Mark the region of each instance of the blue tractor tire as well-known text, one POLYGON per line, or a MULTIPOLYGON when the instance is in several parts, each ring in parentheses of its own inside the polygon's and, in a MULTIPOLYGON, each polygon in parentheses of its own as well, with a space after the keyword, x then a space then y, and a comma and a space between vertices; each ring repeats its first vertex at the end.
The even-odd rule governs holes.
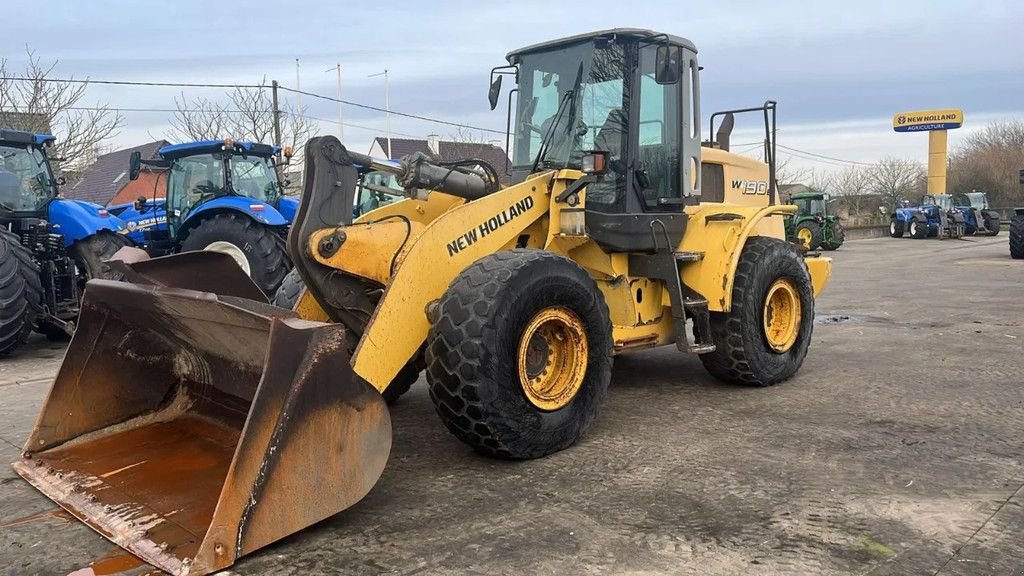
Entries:
POLYGON ((19 236, 0 226, 0 355, 7 355, 26 342, 43 310, 43 289, 40 276, 40 270, 30 250, 22 245, 19 236))
POLYGON ((905 230, 905 223, 897 218, 893 217, 890 222, 889 233, 891 237, 895 238, 899 238, 903 237, 905 230))
POLYGON ((910 221, 909 232, 911 237, 915 239, 923 239, 928 237, 929 233, 929 226, 927 220, 915 217, 910 221))
POLYGON ((181 251, 192 251, 203 250, 224 251, 237 258, 244 256, 245 262, 240 264, 260 289, 269 296, 273 296, 292 267, 283 240, 276 230, 259 223, 248 216, 238 212, 220 212, 204 219, 191 229, 181 244, 181 251))

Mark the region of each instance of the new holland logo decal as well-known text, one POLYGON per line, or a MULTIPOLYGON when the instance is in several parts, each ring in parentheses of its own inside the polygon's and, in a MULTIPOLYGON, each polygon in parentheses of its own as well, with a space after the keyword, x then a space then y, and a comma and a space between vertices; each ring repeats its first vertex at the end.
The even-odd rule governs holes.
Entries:
POLYGON ((449 257, 454 256, 472 244, 510 222, 534 206, 534 200, 532 196, 528 196, 510 206, 498 214, 485 221, 476 227, 471 229, 446 244, 449 257))

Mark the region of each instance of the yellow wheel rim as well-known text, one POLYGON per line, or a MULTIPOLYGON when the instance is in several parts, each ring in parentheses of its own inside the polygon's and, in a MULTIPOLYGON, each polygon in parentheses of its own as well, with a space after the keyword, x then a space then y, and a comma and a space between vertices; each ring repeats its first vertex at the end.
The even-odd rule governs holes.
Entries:
POLYGON ((810 230, 806 228, 802 228, 797 231, 797 236, 805 246, 810 247, 813 238, 812 234, 810 230))
POLYGON ((541 410, 550 411, 557 410, 569 404, 581 387, 585 376, 588 356, 588 347, 584 325, 578 316, 568 308, 552 307, 543 310, 532 319, 522 334, 518 349, 518 376, 524 392, 529 402, 541 410))
POLYGON ((765 300, 763 314, 763 326, 766 339, 771 348, 775 351, 781 353, 787 352, 794 344, 799 334, 802 309, 799 294, 791 280, 783 278, 775 281, 769 289, 765 300))

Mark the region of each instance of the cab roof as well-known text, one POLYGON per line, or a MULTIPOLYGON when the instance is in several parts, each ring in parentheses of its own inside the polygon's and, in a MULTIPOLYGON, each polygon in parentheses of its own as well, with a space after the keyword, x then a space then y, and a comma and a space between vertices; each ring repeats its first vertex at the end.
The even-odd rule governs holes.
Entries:
POLYGON ((683 37, 662 33, 647 29, 633 28, 614 28, 569 36, 536 44, 530 45, 508 53, 506 57, 510 64, 516 64, 522 55, 535 52, 546 51, 556 48, 594 39, 603 38, 611 39, 617 37, 641 38, 654 39, 660 38, 667 40, 671 44, 680 46, 696 53, 697 49, 693 42, 683 37))
POLYGON ((56 139, 53 135, 47 134, 37 134, 30 132, 4 128, 0 128, 0 142, 17 144, 22 145, 32 145, 41 146, 55 141, 56 139))
MULTIPOLYGON (((161 157, 168 160, 189 156, 217 152, 224 149, 225 140, 203 140, 199 141, 168 145, 160 148, 158 152, 161 157)), ((233 141, 233 152, 249 154, 261 157, 269 157, 280 152, 280 147, 248 141, 233 141)))

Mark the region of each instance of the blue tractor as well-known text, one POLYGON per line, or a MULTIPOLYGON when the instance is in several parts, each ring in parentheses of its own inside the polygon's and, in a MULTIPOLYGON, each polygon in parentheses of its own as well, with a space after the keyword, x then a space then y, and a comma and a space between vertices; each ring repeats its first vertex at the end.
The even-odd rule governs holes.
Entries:
POLYGON ((952 196, 946 194, 924 195, 921 202, 918 206, 912 206, 905 202, 890 215, 890 236, 896 238, 902 237, 906 232, 911 238, 920 239, 931 237, 936 237, 940 239, 959 238, 965 234, 966 227, 964 214, 954 208, 952 196))
POLYGON ((205 249, 229 254, 266 294, 273 295, 291 268, 284 241, 298 205, 298 201, 284 196, 276 165, 279 148, 259 143, 234 141, 227 138, 170 145, 160 148, 157 160, 143 160, 137 151, 131 158, 129 177, 137 180, 143 165, 166 170, 166 178, 156 178, 152 198, 139 197, 134 203, 109 207, 127 223, 126 236, 154 256, 205 249))
POLYGON ((969 193, 957 194, 954 198, 954 208, 964 216, 965 222, 965 235, 982 235, 993 236, 998 235, 1001 225, 1001 216, 999 212, 989 209, 989 204, 986 193, 973 191, 969 193))
POLYGON ((131 242, 119 233, 126 228, 123 222, 100 206, 86 202, 59 198, 58 179, 54 176, 48 150, 55 140, 54 136, 0 128, 0 354, 9 353, 26 341, 33 329, 52 339, 67 339, 73 331, 85 282, 92 278, 118 278, 105 262, 120 248, 131 242))

